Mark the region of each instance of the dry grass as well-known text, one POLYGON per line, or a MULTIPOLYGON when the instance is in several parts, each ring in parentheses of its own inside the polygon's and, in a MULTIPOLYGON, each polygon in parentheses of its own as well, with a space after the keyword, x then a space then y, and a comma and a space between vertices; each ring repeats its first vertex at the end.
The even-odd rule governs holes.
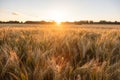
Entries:
POLYGON ((3 27, 5 26, 4 24, 0 30, 0 80, 74 80, 75 76, 79 74, 81 75, 82 79, 83 80, 120 80, 120 31, 118 27, 113 29, 113 27, 107 28, 102 26, 102 28, 96 29, 97 25, 92 28, 86 27, 88 28, 80 27, 82 28, 74 27, 50 27, 46 26, 45 28, 43 27, 35 27, 37 28, 31 27, 15 27, 11 28, 7 27, 3 27))

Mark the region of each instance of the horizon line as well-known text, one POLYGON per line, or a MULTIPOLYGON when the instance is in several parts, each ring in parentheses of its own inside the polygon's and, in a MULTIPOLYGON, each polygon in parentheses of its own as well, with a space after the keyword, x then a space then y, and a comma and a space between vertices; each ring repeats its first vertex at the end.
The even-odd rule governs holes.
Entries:
MULTIPOLYGON (((36 22, 42 22, 40 21, 49 22, 58 22, 54 20, 24 20, 26 21, 18 20, 0 20, 0 22, 7 22, 12 21, 25 22, 29 21, 36 22)), ((98 22, 102 21, 111 22, 120 22, 119 20, 113 20, 115 21, 111 20, 103 20, 105 19, 101 20, 103 19, 97 21, 95 20, 76 20, 70 21, 71 20, 61 21, 59 22, 74 22, 83 21, 87 21, 90 22, 88 21, 98 22)))

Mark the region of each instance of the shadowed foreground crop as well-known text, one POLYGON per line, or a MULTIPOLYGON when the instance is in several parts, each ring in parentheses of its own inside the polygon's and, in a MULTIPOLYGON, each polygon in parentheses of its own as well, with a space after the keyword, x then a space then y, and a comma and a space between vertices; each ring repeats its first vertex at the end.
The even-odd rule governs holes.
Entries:
POLYGON ((40 27, 34 28, 33 27, 27 28, 29 27, 25 28, 12 27, 14 28, 0 28, 0 80, 75 80, 75 76, 80 75, 81 75, 82 80, 120 80, 120 30, 118 29, 110 29, 82 28, 70 28, 66 27, 66 28, 62 27, 50 28, 38 28, 40 27))

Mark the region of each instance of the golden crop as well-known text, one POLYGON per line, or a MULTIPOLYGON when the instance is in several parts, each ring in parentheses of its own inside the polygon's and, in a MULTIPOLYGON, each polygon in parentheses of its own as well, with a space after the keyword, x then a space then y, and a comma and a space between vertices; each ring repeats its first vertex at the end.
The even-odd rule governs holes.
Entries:
POLYGON ((36 25, 22 25, 22 27, 18 27, 21 25, 10 25, 6 27, 5 26, 7 25, 0 25, 1 26, 0 31, 0 80, 76 80, 74 76, 81 75, 82 80, 120 80, 120 31, 119 26, 115 27, 114 26, 116 25, 106 25, 108 26, 102 25, 84 25, 81 27, 73 25, 70 25, 70 27, 62 26, 55 27, 55 26, 44 25, 44 27, 36 25))

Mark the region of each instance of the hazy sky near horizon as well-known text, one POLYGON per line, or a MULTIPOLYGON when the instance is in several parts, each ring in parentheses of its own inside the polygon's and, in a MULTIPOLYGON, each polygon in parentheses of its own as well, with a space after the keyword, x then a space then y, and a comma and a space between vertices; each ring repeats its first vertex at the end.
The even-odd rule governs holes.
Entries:
POLYGON ((13 20, 25 21, 28 20, 36 20, 34 21, 41 20, 48 20, 65 21, 71 21, 88 20, 92 20, 97 21, 101 20, 116 21, 120 21, 120 0, 0 0, 0 20, 4 21, 13 20))

